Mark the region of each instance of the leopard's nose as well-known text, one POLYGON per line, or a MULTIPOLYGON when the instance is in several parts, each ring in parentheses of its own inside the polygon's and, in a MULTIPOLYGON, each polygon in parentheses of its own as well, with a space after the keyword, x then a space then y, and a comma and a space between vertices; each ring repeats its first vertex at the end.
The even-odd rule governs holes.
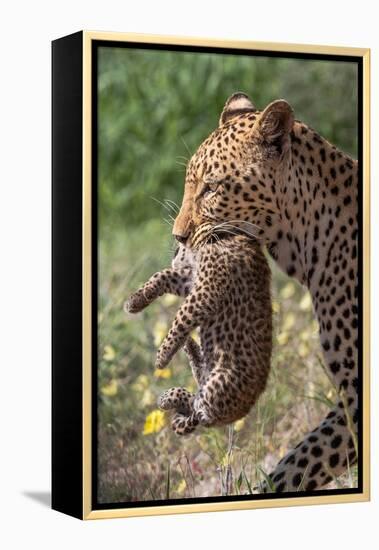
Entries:
POLYGON ((175 234, 173 235, 174 237, 179 243, 184 244, 186 243, 188 237, 185 237, 181 235, 177 235, 175 234))

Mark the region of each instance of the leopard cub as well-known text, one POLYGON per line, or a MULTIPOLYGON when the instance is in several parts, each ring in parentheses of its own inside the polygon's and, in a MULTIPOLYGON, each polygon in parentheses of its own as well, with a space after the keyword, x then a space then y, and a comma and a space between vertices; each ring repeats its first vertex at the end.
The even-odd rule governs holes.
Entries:
POLYGON ((265 388, 269 372, 272 347, 272 314, 269 266, 260 245, 250 237, 243 235, 226 235, 209 244, 203 244, 196 250, 180 245, 170 267, 153 275, 123 306, 126 311, 132 313, 140 311, 162 294, 169 293, 186 297, 177 313, 172 325, 157 354, 156 368, 164 368, 183 345, 198 386, 197 394, 193 394, 183 388, 171 388, 160 396, 158 403, 162 410, 175 409, 172 425, 175 432, 181 435, 190 433, 199 425, 208 426, 228 424, 237 420, 247 414, 265 388), (200 346, 191 338, 190 334, 196 327, 200 328, 200 346))

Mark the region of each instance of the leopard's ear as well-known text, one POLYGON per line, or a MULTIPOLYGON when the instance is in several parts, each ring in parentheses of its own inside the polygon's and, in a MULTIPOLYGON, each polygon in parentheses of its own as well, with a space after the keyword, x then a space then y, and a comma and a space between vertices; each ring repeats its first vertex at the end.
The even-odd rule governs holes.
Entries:
POLYGON ((229 97, 229 98, 225 104, 219 120, 219 126, 224 124, 231 118, 239 114, 247 112, 253 112, 257 109, 246 94, 241 92, 238 92, 229 97))
POLYGON ((294 121, 294 114, 292 109, 288 102, 282 99, 271 102, 265 109, 255 124, 255 128, 263 141, 265 143, 269 146, 275 146, 280 153, 285 150, 289 142, 289 135, 293 127, 294 121))

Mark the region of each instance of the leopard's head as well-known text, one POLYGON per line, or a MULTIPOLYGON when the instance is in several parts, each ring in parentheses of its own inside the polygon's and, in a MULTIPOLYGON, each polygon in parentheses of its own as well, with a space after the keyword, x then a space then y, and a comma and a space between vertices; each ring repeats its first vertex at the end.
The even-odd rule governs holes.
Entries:
POLYGON ((189 162, 186 173, 185 186, 182 205, 174 225, 173 234, 181 242, 194 247, 205 240, 212 234, 224 232, 234 232, 240 228, 264 241, 267 228, 271 227, 280 208, 278 188, 282 183, 279 179, 288 163, 290 144, 290 133, 294 123, 293 111, 288 103, 283 100, 274 101, 261 112, 257 111, 250 99, 244 93, 236 93, 228 99, 221 114, 218 127, 200 146, 189 162))

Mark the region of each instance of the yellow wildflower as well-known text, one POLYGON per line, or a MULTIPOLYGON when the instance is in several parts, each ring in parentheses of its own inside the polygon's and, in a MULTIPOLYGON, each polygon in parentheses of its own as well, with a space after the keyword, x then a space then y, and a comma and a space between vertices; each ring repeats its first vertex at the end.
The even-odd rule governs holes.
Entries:
POLYGON ((182 494, 186 489, 187 485, 185 479, 182 479, 178 485, 176 489, 176 492, 180 494, 182 494))
POLYGON ((295 287, 294 283, 290 282, 288 282, 282 289, 280 292, 280 294, 283 299, 287 299, 292 297, 294 295, 295 291, 295 287))
POLYGON ((158 409, 151 412, 146 418, 143 431, 143 435, 149 435, 147 434, 157 433, 163 428, 165 424, 165 420, 164 413, 158 409))
POLYGON ((168 329, 167 324, 161 321, 157 321, 153 327, 154 343, 155 346, 160 346, 163 340, 167 333, 168 329))
POLYGON ((150 389, 148 388, 146 389, 145 389, 142 395, 141 402, 140 402, 142 407, 150 406, 157 401, 154 395, 150 389))
POLYGON ((148 376, 144 374, 140 374, 137 378, 135 382, 133 383, 132 388, 134 391, 141 392, 145 390, 149 386, 150 382, 148 376))
POLYGON ((232 464, 233 460, 233 455, 226 453, 223 456, 220 461, 220 465, 223 467, 227 467, 232 464))
POLYGON ((154 374, 154 375, 156 378, 160 378, 167 379, 171 377, 172 373, 170 368, 166 367, 167 368, 159 369, 155 369, 154 374))
POLYGON ((299 306, 302 311, 310 311, 312 306, 312 301, 311 296, 309 292, 306 292, 302 298, 300 302, 299 306))
POLYGON ((104 348, 103 359, 107 361, 112 361, 115 357, 116 354, 114 348, 110 345, 105 345, 104 348))
POLYGON ((309 352, 309 348, 307 344, 304 342, 300 342, 298 349, 298 352, 301 358, 302 356, 303 358, 307 356, 309 352))
POLYGON ((290 312, 285 315, 283 325, 283 330, 286 331, 290 329, 294 326, 295 322, 295 314, 292 312, 290 312))
POLYGON ((173 305, 178 303, 179 301, 178 297, 172 294, 167 294, 162 297, 162 302, 165 306, 169 307, 173 305))
POLYGON ((118 390, 118 385, 117 381, 113 379, 111 382, 101 388, 101 393, 106 396, 111 397, 115 396, 117 394, 118 390))
POLYGON ((193 330, 190 335, 191 335, 191 336, 195 341, 197 343, 200 345, 200 338, 199 334, 197 330, 193 330))
POLYGON ((288 332, 281 332, 281 333, 277 335, 277 340, 280 345, 284 345, 288 343, 289 337, 288 332))
POLYGON ((234 424, 234 429, 237 433, 239 431, 243 428, 245 421, 245 419, 244 418, 237 420, 234 424))

